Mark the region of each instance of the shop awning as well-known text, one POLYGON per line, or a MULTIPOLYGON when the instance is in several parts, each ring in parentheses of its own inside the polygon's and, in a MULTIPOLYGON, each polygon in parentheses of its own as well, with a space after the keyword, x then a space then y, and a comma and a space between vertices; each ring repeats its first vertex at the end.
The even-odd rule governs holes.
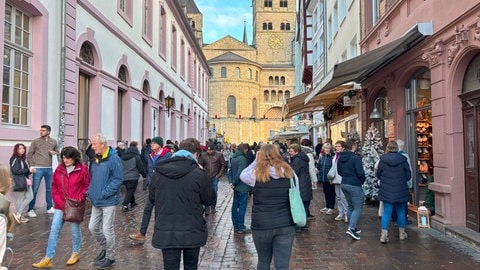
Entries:
POLYGON ((351 83, 346 84, 335 87, 329 91, 316 95, 314 98, 307 102, 305 100, 308 95, 311 94, 311 91, 293 97, 286 100, 285 105, 285 109, 286 113, 285 118, 288 118, 298 114, 323 110, 326 107, 334 103, 342 96, 347 92, 358 88, 358 85, 351 83))
POLYGON ((372 76, 377 72, 395 60, 410 49, 416 45, 426 37, 433 33, 433 27, 431 22, 427 22, 423 23, 418 23, 402 37, 392 42, 371 51, 335 65, 329 72, 322 81, 319 86, 315 86, 315 89, 309 93, 305 100, 307 103, 317 95, 347 82, 355 82, 360 83, 372 76))

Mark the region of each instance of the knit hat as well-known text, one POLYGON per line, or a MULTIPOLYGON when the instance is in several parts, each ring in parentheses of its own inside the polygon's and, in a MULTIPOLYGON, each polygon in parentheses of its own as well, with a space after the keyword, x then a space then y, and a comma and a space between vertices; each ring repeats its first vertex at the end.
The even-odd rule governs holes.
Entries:
POLYGON ((151 139, 151 141, 163 147, 163 138, 159 137, 155 137, 151 139))
POLYGON ((215 150, 215 145, 212 143, 211 143, 207 145, 207 150, 215 150))

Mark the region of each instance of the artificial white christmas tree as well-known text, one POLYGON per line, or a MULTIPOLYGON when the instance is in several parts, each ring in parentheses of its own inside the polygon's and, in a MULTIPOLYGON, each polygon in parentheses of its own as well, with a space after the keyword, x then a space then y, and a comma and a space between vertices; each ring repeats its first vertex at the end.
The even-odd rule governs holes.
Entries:
POLYGON ((362 187, 366 196, 367 200, 372 201, 377 201, 378 194, 379 188, 379 181, 375 174, 375 164, 379 161, 380 157, 384 152, 383 149, 383 145, 381 135, 377 128, 372 123, 366 133, 364 142, 362 148, 362 152, 363 156, 362 161, 366 179, 362 187))

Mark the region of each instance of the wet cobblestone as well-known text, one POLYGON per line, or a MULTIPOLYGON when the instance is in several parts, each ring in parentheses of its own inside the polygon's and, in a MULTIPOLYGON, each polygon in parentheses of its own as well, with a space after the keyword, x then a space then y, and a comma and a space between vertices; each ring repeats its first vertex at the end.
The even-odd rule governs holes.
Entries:
MULTIPOLYGON (((334 221, 335 215, 320 215, 319 211, 324 205, 323 193, 321 189, 314 190, 314 199, 311 204, 311 213, 317 217, 309 222, 309 231, 296 235, 290 267, 292 269, 332 269, 336 270, 347 269, 359 270, 396 269, 480 269, 480 253, 433 229, 418 229, 415 224, 407 226, 408 239, 402 242, 398 238, 398 232, 392 223, 389 234, 390 242, 384 246, 379 242, 380 224, 375 206, 365 205, 360 225, 362 231, 360 241, 353 240, 345 233, 347 226, 343 221, 334 221)), ((206 217, 209 230, 208 244, 200 250, 199 270, 221 269, 255 269, 257 257, 251 234, 239 234, 233 232, 230 213, 232 194, 225 179, 221 180, 219 186, 217 213, 206 217)), ((124 213, 119 205, 116 215, 115 229, 116 235, 116 265, 110 269, 132 270, 137 269, 162 269, 162 258, 161 251, 152 247, 150 242, 153 228, 153 218, 150 224, 146 241, 143 245, 128 239, 128 234, 139 230, 146 192, 139 187, 136 194, 139 205, 134 210, 124 213)), ((51 215, 40 213, 37 218, 31 218, 29 223, 14 226, 15 239, 7 244, 14 250, 13 259, 9 269, 32 269, 31 264, 40 260, 45 254, 51 219, 51 215)), ((83 241, 80 261, 74 266, 65 266, 71 252, 71 238, 68 224, 63 228, 53 262, 53 269, 94 269, 93 258, 99 253, 99 247, 88 230, 89 210, 85 221, 82 223, 83 241)), ((250 220, 251 197, 246 219, 249 226, 250 220)), ((4 261, 8 262, 12 255, 7 253, 4 261)))

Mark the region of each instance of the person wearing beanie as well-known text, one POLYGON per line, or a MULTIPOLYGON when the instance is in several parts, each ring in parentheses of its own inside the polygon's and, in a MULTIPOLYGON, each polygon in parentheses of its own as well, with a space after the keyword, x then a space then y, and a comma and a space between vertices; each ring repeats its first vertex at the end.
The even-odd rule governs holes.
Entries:
MULTIPOLYGON (((208 176, 211 179, 212 187, 217 195, 219 178, 222 177, 224 173, 225 161, 222 154, 216 151, 214 143, 212 142, 207 145, 207 149, 199 158, 198 162, 205 170, 208 176)), ((214 203, 210 205, 205 205, 205 214, 207 215, 212 214, 216 212, 216 204, 217 200, 215 199, 214 203)))
MULTIPOLYGON (((151 152, 147 159, 147 175, 145 180, 147 187, 150 185, 152 177, 154 173, 156 165, 161 161, 169 158, 173 155, 169 148, 163 147, 163 137, 154 137, 151 140, 150 148, 151 146, 151 152)), ((130 239, 144 243, 145 239, 145 235, 147 231, 151 216, 152 212, 154 206, 150 200, 145 200, 144 210, 141 225, 139 232, 133 233, 128 236, 130 239)))

